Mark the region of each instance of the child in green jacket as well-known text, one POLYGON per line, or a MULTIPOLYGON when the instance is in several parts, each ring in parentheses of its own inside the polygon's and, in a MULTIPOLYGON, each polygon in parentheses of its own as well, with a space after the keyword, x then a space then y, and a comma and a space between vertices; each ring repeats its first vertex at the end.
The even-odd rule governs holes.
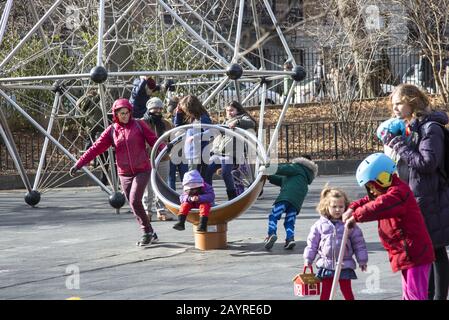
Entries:
POLYGON ((265 240, 265 249, 270 250, 273 246, 277 239, 276 230, 277 232, 277 223, 285 211, 284 226, 286 233, 286 239, 284 249, 292 250, 295 245, 294 232, 296 216, 301 209, 305 197, 308 191, 308 185, 312 183, 318 172, 318 166, 307 156, 293 159, 291 163, 279 164, 275 174, 268 177, 269 182, 273 184, 281 187, 280 193, 275 201, 271 212, 268 218, 268 235, 265 240))

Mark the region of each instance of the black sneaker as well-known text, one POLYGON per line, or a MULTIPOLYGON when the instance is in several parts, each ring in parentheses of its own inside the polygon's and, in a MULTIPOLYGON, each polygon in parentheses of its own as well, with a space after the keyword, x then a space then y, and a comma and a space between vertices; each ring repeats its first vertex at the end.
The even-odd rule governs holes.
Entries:
POLYGON ((264 243, 265 241, 265 246, 264 244, 265 249, 270 250, 273 246, 277 239, 277 236, 274 234, 271 235, 265 238, 264 243))
POLYGON ((291 240, 286 240, 284 247, 284 249, 288 250, 292 250, 294 248, 296 244, 294 239, 289 239, 291 240))
POLYGON ((151 243, 155 244, 153 243, 158 243, 159 241, 157 234, 154 232, 153 234, 151 243))
POLYGON ((145 233, 142 237, 140 241, 135 244, 138 246, 145 247, 150 245, 153 243, 157 243, 159 239, 158 238, 156 233, 145 233))

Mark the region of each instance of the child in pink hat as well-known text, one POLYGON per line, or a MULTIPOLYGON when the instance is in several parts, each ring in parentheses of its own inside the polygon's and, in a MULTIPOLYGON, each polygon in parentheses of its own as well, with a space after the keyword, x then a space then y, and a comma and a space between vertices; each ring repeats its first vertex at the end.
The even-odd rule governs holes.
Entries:
POLYGON ((203 179, 198 170, 192 170, 185 173, 182 184, 184 192, 180 196, 181 207, 180 208, 178 218, 178 222, 172 227, 175 229, 181 231, 185 229, 185 222, 188 214, 192 208, 199 208, 200 220, 197 230, 199 232, 206 232, 208 218, 211 206, 215 199, 215 194, 212 186, 206 183, 203 179))

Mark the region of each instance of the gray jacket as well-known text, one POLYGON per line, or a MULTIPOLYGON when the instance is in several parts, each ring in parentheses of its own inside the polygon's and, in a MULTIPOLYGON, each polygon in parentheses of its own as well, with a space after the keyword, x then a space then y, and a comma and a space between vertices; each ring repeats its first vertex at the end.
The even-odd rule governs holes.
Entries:
MULTIPOLYGON (((223 156, 229 156, 236 157, 236 152, 244 147, 242 146, 237 147, 237 143, 236 139, 232 136, 224 134, 221 134, 215 137, 213 141, 213 145, 211 150, 212 154, 223 156)), ((237 120, 236 126, 242 129, 247 130, 255 128, 255 123, 247 114, 242 114, 230 119, 225 122, 225 126, 237 120)))

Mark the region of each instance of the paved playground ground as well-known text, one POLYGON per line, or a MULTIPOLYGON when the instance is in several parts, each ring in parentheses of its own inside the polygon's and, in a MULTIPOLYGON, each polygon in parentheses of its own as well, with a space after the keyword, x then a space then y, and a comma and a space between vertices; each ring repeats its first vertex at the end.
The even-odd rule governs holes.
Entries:
MULTIPOLYGON (((148 248, 135 247, 135 243, 140 237, 138 225, 126 205, 118 216, 108 204, 107 195, 98 187, 54 189, 44 194, 38 207, 32 208, 25 204, 23 198, 25 190, 0 191, 0 299, 56 299, 61 300, 76 297, 84 300, 96 299, 217 300, 317 300, 318 296, 304 297, 294 297, 293 292, 292 277, 302 269, 303 263, 302 254, 309 228, 319 218, 315 210, 321 189, 325 183, 344 188, 353 200, 364 195, 364 190, 357 185, 353 176, 320 176, 314 181, 296 222, 296 236, 297 244, 292 252, 283 249, 284 238, 283 219, 278 224, 278 241, 269 253, 263 248, 263 240, 266 235, 268 213, 279 189, 267 183, 262 199, 256 201, 248 211, 228 224, 228 248, 224 250, 201 251, 194 248, 194 237, 190 223, 182 233, 171 228, 174 222, 154 222, 153 225, 161 241, 148 248)), ((352 281, 356 299, 373 300, 399 300, 401 296, 401 277, 399 273, 393 274, 390 268, 386 252, 378 241, 377 222, 361 224, 369 252, 368 273, 357 270, 358 280, 352 281)), ((223 187, 217 186, 216 193, 224 195, 223 187)), ((339 291, 336 299, 343 299, 339 291)))

